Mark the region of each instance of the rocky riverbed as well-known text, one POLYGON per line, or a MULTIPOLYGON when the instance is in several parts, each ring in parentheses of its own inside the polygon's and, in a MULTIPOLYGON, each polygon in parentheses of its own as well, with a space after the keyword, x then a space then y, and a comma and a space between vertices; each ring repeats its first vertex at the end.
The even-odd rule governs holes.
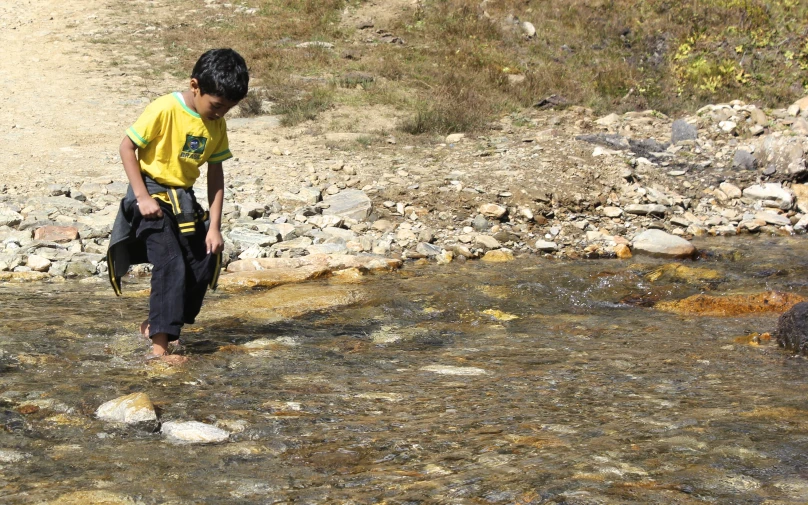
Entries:
MULTIPOLYGON (((479 259, 503 262, 521 254, 563 258, 625 258, 638 253, 690 258, 699 253, 688 242, 694 237, 715 235, 803 233, 808 225, 808 188, 799 182, 806 176, 805 150, 808 145, 808 97, 785 109, 770 110, 738 102, 705 106, 689 116, 675 119, 653 111, 597 116, 585 108, 534 110, 504 117, 483 135, 454 134, 438 140, 418 139, 408 146, 391 137, 365 146, 355 134, 315 135, 303 128, 283 129, 269 116, 229 120, 236 159, 226 165, 227 188, 224 212, 225 264, 230 272, 320 265, 318 276, 341 268, 388 269, 417 258, 442 263, 479 259), (263 150, 253 147, 267 131, 285 134, 263 150)), ((0 279, 7 281, 50 280, 106 276, 105 255, 110 229, 127 184, 113 154, 107 176, 91 177, 63 175, 59 181, 29 180, 0 184, 0 279)), ((197 195, 206 194, 204 176, 197 185, 197 195)), ((133 274, 148 273, 147 265, 136 267, 133 274)))

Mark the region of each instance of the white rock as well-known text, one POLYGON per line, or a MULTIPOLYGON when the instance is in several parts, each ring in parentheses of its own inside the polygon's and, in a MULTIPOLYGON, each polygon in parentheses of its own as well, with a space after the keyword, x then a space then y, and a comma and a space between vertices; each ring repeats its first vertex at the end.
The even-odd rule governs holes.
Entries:
POLYGON ((26 265, 33 270, 39 272, 44 272, 48 271, 51 265, 51 261, 44 257, 37 255, 28 255, 26 265))
POLYGON ((742 195, 742 191, 736 186, 730 183, 726 182, 722 182, 719 186, 719 188, 727 197, 731 199, 740 198, 742 195))
POLYGON ((607 206, 602 208, 602 212, 605 217, 613 218, 617 218, 623 215, 623 210, 618 207, 611 206, 607 206))
POLYGON ((790 210, 793 204, 794 196, 791 191, 783 187, 778 183, 764 183, 748 187, 743 190, 743 195, 749 198, 761 201, 765 206, 777 207, 783 210, 790 210))
POLYGON ((620 122, 620 117, 617 113, 612 113, 608 115, 600 118, 595 121, 596 124, 603 126, 611 126, 616 124, 620 122))
POLYGON ((474 240, 475 244, 484 248, 489 249, 496 249, 502 246, 499 241, 493 237, 486 235, 475 235, 474 240))
POLYGON ((521 27, 523 31, 528 38, 531 38, 535 36, 536 32, 536 30, 533 24, 527 21, 526 21, 521 24, 521 27))
POLYGON ((437 365, 431 365, 420 368, 422 369, 420 370, 432 372, 444 375, 459 375, 466 376, 485 375, 489 373, 486 370, 475 367, 461 367, 437 365))
POLYGON ((455 133, 447 136, 445 140, 446 144, 452 144, 456 143, 465 138, 465 134, 463 133, 455 133))
POLYGON ((151 421, 157 420, 157 416, 153 405, 148 396, 144 393, 133 393, 109 401, 99 406, 96 412, 96 416, 100 419, 111 422, 132 423, 151 421))
POLYGON ((661 230, 651 229, 643 232, 635 237, 632 247, 632 251, 636 253, 644 253, 657 256, 683 258, 688 257, 692 257, 696 252, 696 248, 688 241, 682 238, 667 233, 661 230))
POLYGON ((547 252, 553 252, 558 249, 558 245, 554 242, 542 240, 538 240, 535 245, 535 248, 540 251, 547 252))
POLYGON ((211 425, 195 421, 181 422, 170 421, 162 424, 161 432, 167 437, 169 441, 177 443, 216 443, 228 440, 230 433, 224 430, 211 425))
POLYGON ((477 211, 484 216, 489 217, 496 219, 502 218, 507 212, 507 208, 497 204, 490 203, 486 204, 483 204, 477 211))
POLYGON ((735 122, 731 121, 723 121, 719 122, 719 127, 723 132, 727 133, 731 133, 737 128, 737 124, 735 122))

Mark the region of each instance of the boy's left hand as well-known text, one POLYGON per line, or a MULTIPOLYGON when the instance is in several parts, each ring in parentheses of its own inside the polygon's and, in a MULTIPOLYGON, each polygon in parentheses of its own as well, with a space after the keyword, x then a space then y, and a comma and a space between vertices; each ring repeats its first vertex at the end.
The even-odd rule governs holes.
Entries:
POLYGON ((217 254, 223 251, 224 247, 223 237, 218 229, 211 228, 207 233, 205 241, 207 248, 207 254, 217 254))

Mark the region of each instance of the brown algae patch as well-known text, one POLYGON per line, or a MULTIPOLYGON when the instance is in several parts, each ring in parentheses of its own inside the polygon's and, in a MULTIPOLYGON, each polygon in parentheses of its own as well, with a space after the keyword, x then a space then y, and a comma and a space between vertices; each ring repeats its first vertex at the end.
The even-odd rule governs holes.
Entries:
POLYGON ((699 294, 680 300, 658 302, 653 307, 659 310, 685 315, 724 316, 732 316, 750 314, 774 312, 784 312, 796 304, 806 300, 803 296, 792 293, 772 291, 756 294, 717 296, 699 294))

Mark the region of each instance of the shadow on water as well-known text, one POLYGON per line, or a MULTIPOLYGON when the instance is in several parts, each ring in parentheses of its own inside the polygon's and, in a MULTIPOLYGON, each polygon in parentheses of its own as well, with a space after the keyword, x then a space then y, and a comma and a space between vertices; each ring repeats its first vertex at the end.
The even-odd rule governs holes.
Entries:
POLYGON ((658 260, 564 262, 533 258, 502 264, 426 265, 349 284, 331 280, 252 293, 211 295, 200 319, 182 336, 189 361, 178 367, 142 360, 148 344, 135 331, 148 302, 137 296, 116 299, 102 283, 0 287, 0 503, 87 503, 104 499, 111 503, 383 503, 398 504, 803 503, 808 493, 808 362, 787 355, 768 340, 755 345, 741 336, 775 329, 777 313, 730 317, 680 315, 651 308, 655 301, 678 299, 699 293, 724 294, 782 290, 808 295, 808 248, 801 240, 783 239, 712 240, 701 260, 679 264, 658 260), (131 392, 147 392, 164 421, 201 421, 230 431, 229 442, 211 445, 177 445, 144 428, 109 425, 93 417, 99 404, 131 392))

